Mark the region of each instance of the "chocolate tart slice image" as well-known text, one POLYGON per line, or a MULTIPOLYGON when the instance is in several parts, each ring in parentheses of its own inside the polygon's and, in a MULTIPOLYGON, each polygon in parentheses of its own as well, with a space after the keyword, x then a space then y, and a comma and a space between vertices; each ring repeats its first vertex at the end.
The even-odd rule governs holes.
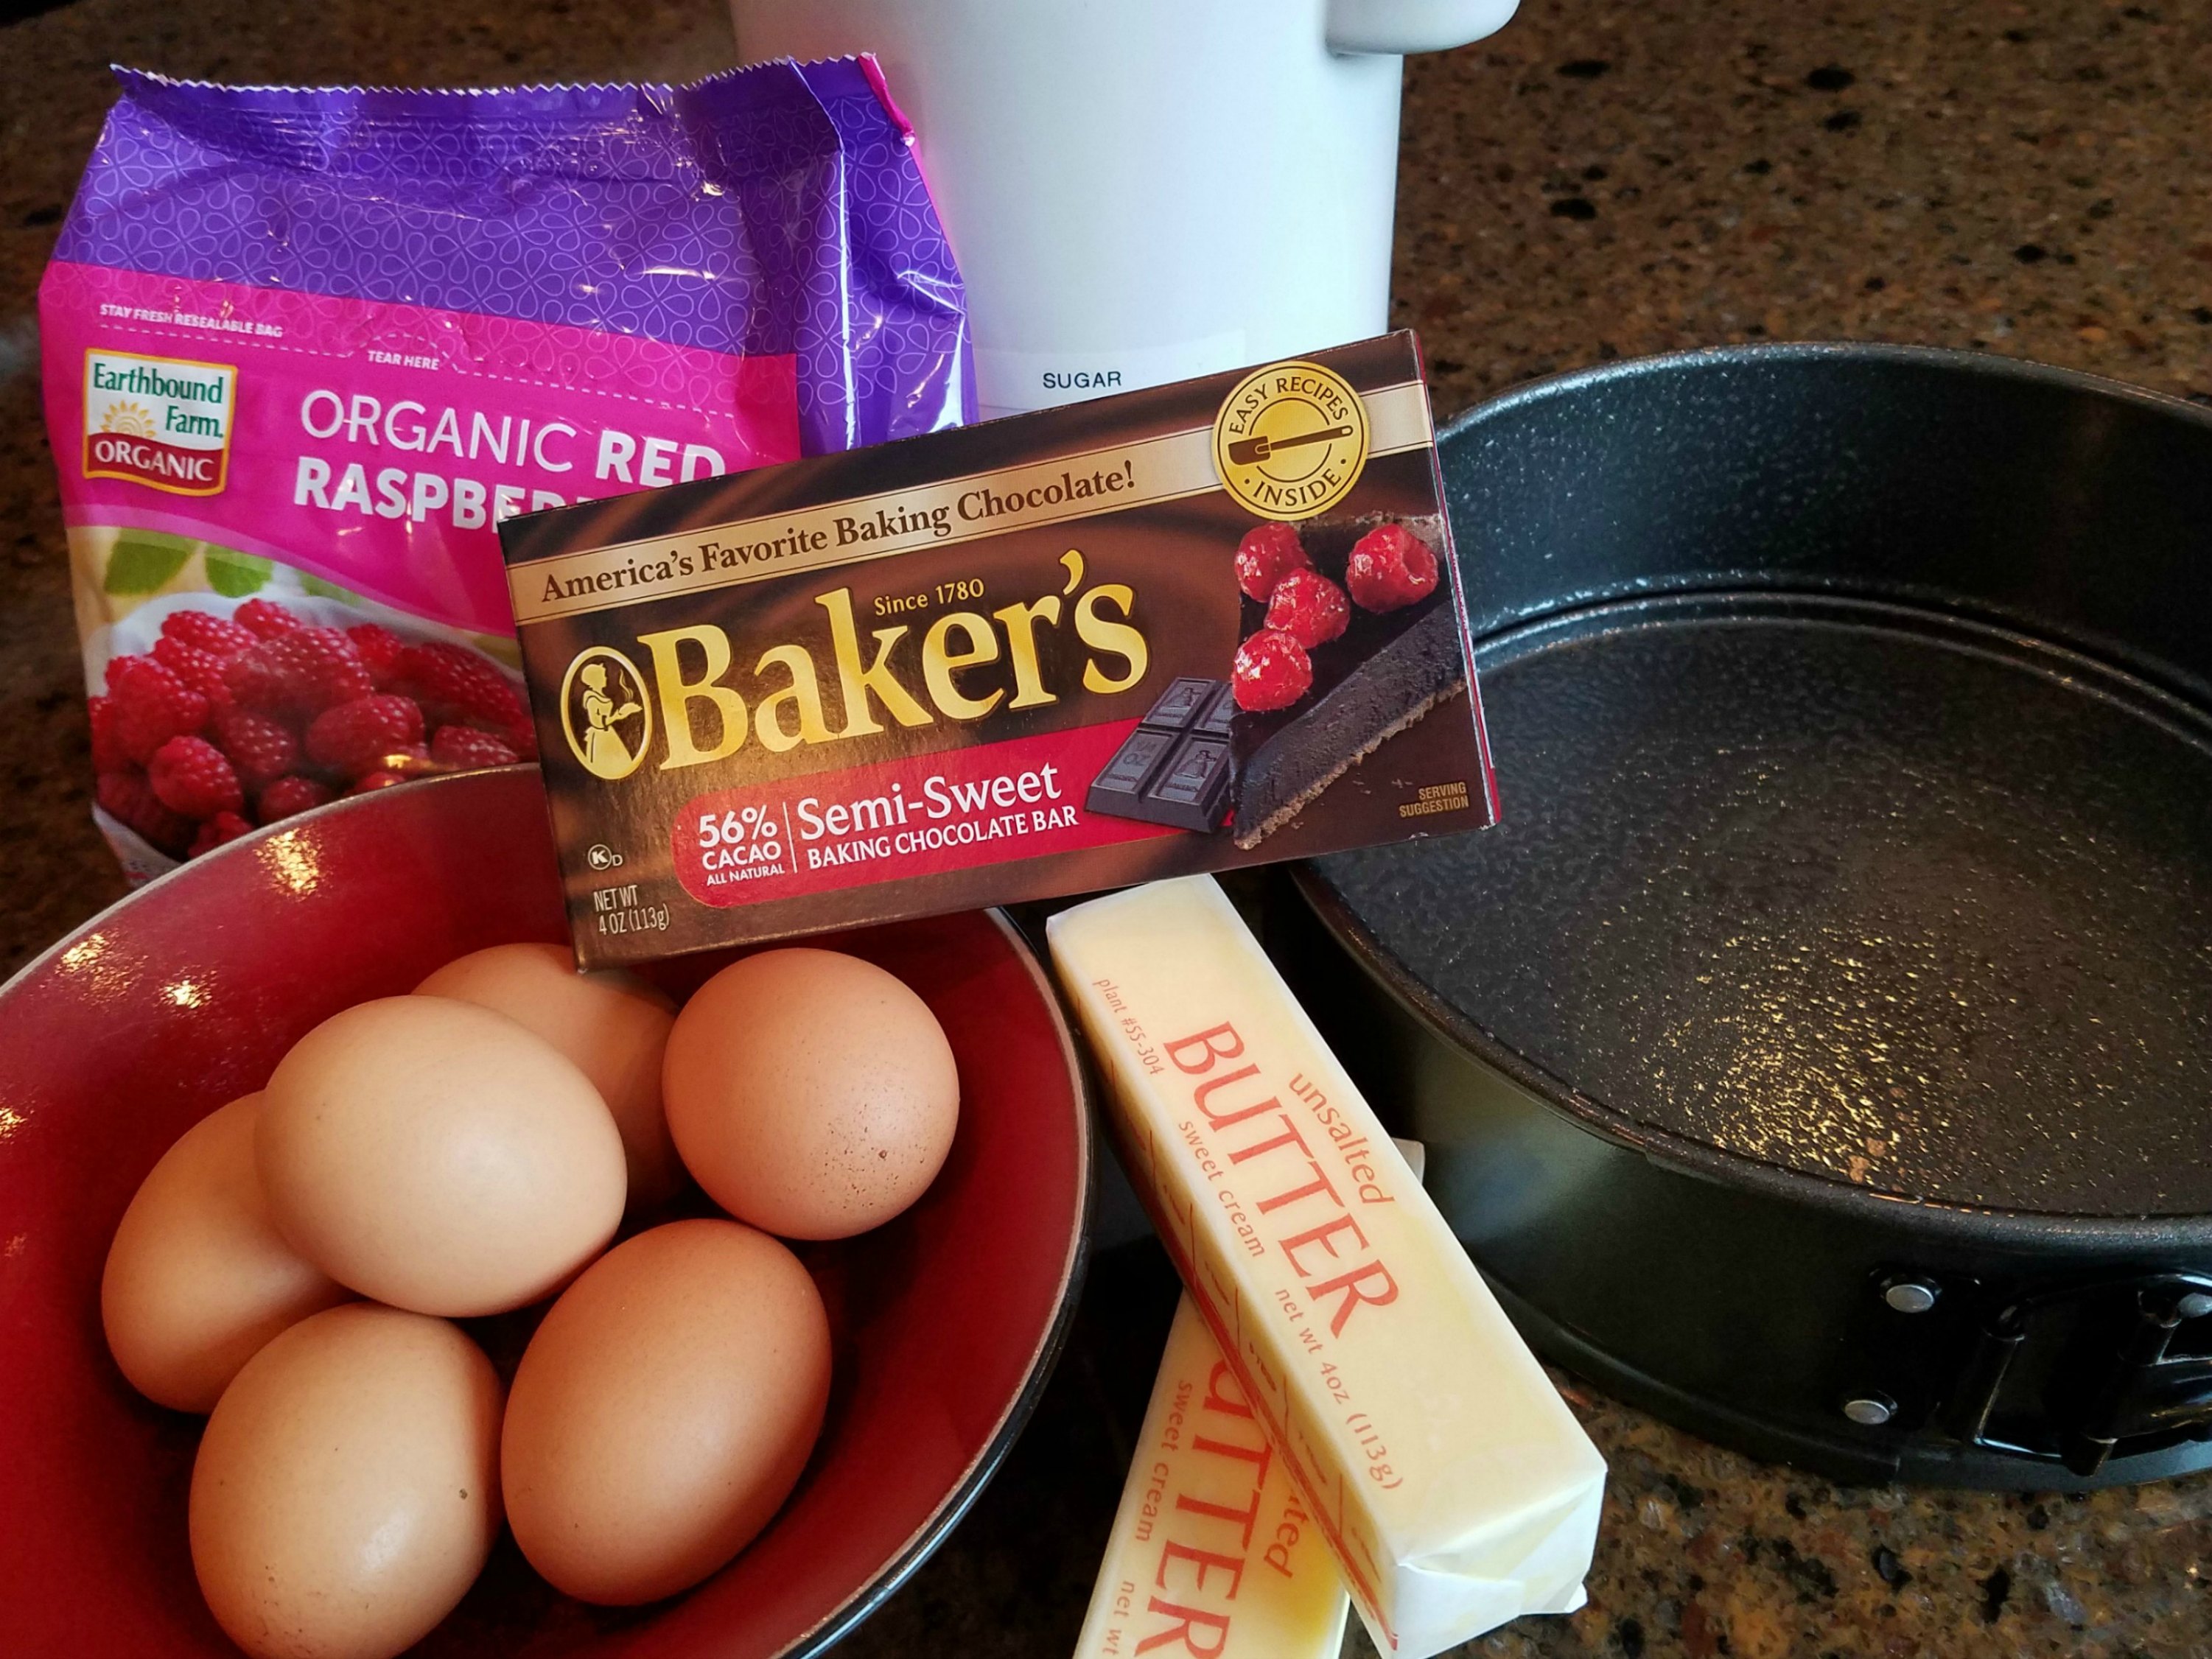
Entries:
MULTIPOLYGON (((1249 850, 1296 818, 1334 781, 1465 685, 1465 670, 1449 582, 1441 577, 1431 593, 1409 605, 1379 614, 1353 604, 1345 634, 1309 652, 1315 678, 1308 693, 1286 708, 1259 713, 1238 710, 1231 722, 1230 745, 1236 774, 1231 827, 1236 846, 1249 850)), ((1440 516, 1370 514, 1345 520, 1320 519, 1300 526, 1301 538, 1315 568, 1342 586, 1349 553, 1362 535, 1384 523, 1400 523, 1443 560, 1448 556, 1440 516)), ((1266 607, 1247 599, 1243 607, 1242 638, 1265 625, 1266 607)))

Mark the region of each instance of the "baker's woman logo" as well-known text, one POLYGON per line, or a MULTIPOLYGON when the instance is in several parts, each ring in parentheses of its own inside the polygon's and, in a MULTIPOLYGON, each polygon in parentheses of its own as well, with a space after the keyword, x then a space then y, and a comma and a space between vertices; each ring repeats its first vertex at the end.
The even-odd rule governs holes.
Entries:
POLYGON ((1276 363, 1247 374, 1224 400, 1213 427, 1212 445, 1215 469, 1225 490, 1242 505, 1261 518, 1294 521, 1322 514, 1345 499, 1358 481, 1369 452, 1370 433, 1365 407, 1357 392, 1338 374, 1318 363, 1300 360, 1276 363))
POLYGON ((626 777, 642 763, 652 738, 652 714, 641 675, 626 657, 608 647, 592 647, 579 653, 570 663, 561 688, 561 711, 563 731, 571 751, 589 773, 610 782, 626 777))

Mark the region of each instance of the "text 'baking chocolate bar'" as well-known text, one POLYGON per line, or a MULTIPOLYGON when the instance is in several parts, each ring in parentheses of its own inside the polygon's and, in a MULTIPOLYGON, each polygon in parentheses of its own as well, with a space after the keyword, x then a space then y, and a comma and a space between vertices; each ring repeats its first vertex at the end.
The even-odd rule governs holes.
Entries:
POLYGON ((510 520, 501 529, 576 947, 588 968, 956 908, 1038 898, 1485 826, 1496 811, 1419 352, 1404 332, 1243 371, 510 520))

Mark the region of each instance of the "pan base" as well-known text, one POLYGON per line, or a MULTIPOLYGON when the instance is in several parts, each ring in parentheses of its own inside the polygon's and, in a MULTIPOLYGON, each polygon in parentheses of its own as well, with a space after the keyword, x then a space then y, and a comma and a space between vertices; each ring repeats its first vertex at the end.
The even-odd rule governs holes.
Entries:
POLYGON ((1510 1049, 1601 1113, 1766 1164, 1903 1197, 2056 1215, 2139 1216, 2212 1212, 2212 1161, 2203 1158, 2203 1111, 2212 1097, 2212 718, 2136 679, 2032 638, 1909 605, 1764 592, 1668 596, 1584 607, 1491 637, 1480 662, 1504 817, 1492 831, 1338 856, 1322 869, 1382 947, 1510 1049))
POLYGON ((1612 1395, 1693 1433, 1762 1459, 1813 1471, 1844 1486, 1885 1486, 1896 1481, 2022 1492, 2085 1492, 2114 1485, 2176 1479, 2212 1465, 2212 1450, 2197 1441, 2111 1461, 2094 1478, 2079 1478, 2055 1462, 1978 1448, 1930 1435, 1874 1437, 1863 1431, 1824 1433, 1773 1413, 1740 1410, 1711 1395, 1692 1393, 1638 1369, 1607 1352, 1492 1278, 1490 1287, 1518 1330, 1541 1358, 1596 1384, 1612 1395))

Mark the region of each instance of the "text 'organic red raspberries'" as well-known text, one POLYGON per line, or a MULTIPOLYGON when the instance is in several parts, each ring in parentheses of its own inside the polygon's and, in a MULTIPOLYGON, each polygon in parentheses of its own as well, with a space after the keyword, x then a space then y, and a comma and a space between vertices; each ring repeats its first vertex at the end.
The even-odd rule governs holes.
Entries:
MULTIPOLYGON (((149 82, 126 71, 85 173, 66 254, 39 297, 52 451, 70 547, 64 559, 88 690, 106 696, 105 667, 120 653, 204 652, 226 670, 217 688, 197 657, 169 663, 194 692, 304 732, 327 710, 370 695, 409 695, 425 705, 412 750, 447 724, 479 728, 520 756, 529 738, 499 520, 577 493, 594 447, 617 489, 799 452, 802 428, 841 451, 974 417, 971 331, 957 270, 897 112, 857 61, 733 69, 658 112, 650 144, 710 157, 745 187, 647 183, 625 100, 668 101, 636 88, 379 90, 364 145, 359 91, 149 82), (262 651, 326 629, 348 637, 351 662, 336 668, 262 651), (807 340, 806 372, 775 373, 732 342, 807 340), (866 323, 817 330, 823 297, 862 293, 866 323), (453 647, 411 656, 424 696, 399 677, 402 657, 426 639, 453 647), (180 290, 179 259, 223 283, 180 290), (129 394, 99 370, 119 353, 129 394), (579 308, 619 317, 610 335, 579 308), (878 291, 898 308, 884 327, 878 291)), ((104 770, 138 769, 172 737, 210 734, 191 720, 144 720, 102 716, 104 770)), ((100 811, 130 878, 152 879, 170 865, 100 811)), ((0 380, 13 386, 28 327, 18 302, 0 322, 0 380)), ((0 234, 33 205, 9 180, 0 234)), ((13 241, 0 259, 11 278, 31 267, 13 241)), ((343 773, 301 762, 312 776, 342 790, 343 773)), ((1225 552, 1250 518, 1223 530, 1225 552)))
POLYGON ((1309 567, 1310 561, 1294 525, 1273 521, 1255 526, 1242 537, 1234 562, 1240 590, 1249 599, 1262 604, 1268 602, 1276 584, 1288 571, 1309 567))
POLYGON ((1406 606, 1428 596, 1437 587, 1440 570, 1435 552, 1401 524, 1384 524, 1366 533, 1356 543, 1347 562, 1346 584, 1354 601, 1370 612, 1383 612, 1406 606))
POLYGON ((1288 633, 1265 628, 1245 640, 1237 652, 1231 678, 1237 706, 1249 712, 1265 712, 1286 708, 1304 696, 1312 684, 1312 666, 1306 652, 1288 633))

